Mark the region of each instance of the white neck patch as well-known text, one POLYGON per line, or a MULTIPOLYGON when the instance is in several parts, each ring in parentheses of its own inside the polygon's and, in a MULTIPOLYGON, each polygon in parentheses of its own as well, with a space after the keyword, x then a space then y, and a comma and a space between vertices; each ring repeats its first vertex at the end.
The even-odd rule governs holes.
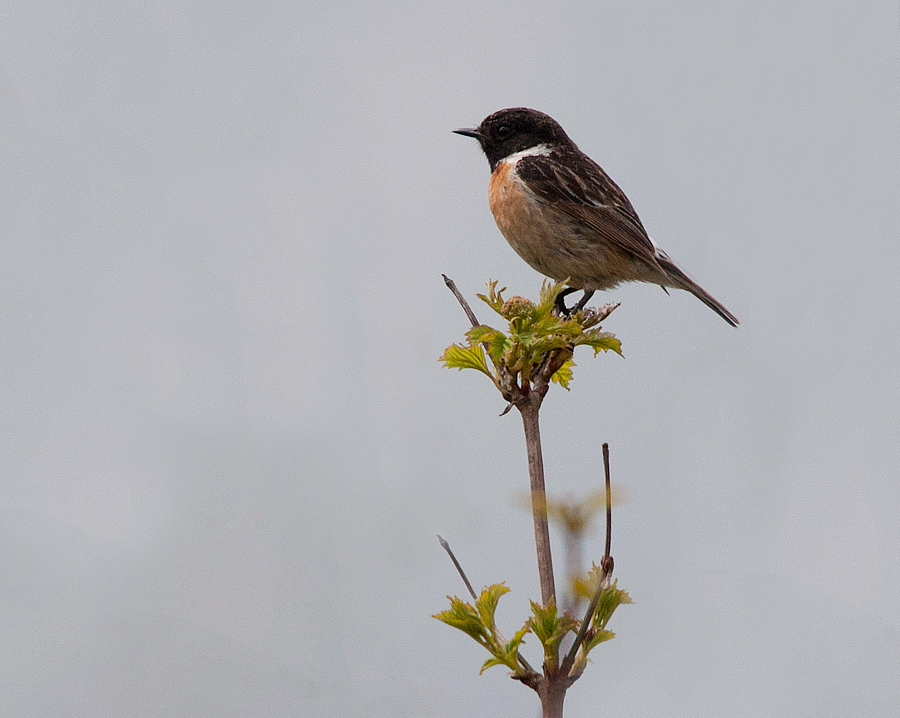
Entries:
POLYGON ((540 144, 535 146, 516 152, 501 160, 502 163, 509 163, 514 165, 523 157, 549 155, 553 150, 546 144, 540 144))

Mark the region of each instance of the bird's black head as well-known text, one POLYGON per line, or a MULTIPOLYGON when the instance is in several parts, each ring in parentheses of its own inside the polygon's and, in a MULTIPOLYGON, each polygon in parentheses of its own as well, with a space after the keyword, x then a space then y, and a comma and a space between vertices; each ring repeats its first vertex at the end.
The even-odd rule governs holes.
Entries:
POLYGON ((546 145, 551 148, 560 147, 575 147, 560 125, 549 116, 541 112, 526 108, 510 108, 495 112, 484 119, 477 128, 470 129, 466 128, 454 130, 456 133, 476 138, 486 155, 492 171, 503 159, 515 153, 541 145, 546 145))

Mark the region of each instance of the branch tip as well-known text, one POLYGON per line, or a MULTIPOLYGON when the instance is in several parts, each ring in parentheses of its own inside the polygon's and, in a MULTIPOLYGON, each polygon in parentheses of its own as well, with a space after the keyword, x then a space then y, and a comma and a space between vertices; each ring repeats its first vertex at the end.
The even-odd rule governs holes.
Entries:
POLYGON ((477 596, 463 569, 454 554, 447 541, 438 535, 439 540, 441 545, 448 554, 473 599, 477 601, 477 596))
POLYGON ((443 274, 442 275, 446 285, 457 299, 467 316, 473 327, 478 327, 480 324, 477 319, 468 303, 461 293, 452 279, 443 274))

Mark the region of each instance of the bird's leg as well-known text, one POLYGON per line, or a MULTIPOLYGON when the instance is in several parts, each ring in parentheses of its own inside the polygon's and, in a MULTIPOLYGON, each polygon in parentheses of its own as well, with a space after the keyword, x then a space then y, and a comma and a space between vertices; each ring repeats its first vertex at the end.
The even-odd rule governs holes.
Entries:
POLYGON ((594 294, 594 290, 584 290, 584 293, 582 297, 574 307, 572 308, 571 313, 576 313, 582 310, 594 294))
POLYGON ((566 287, 556 296, 555 305, 560 316, 570 316, 573 311, 566 307, 564 300, 566 296, 574 292, 579 291, 577 288, 570 287, 566 287))

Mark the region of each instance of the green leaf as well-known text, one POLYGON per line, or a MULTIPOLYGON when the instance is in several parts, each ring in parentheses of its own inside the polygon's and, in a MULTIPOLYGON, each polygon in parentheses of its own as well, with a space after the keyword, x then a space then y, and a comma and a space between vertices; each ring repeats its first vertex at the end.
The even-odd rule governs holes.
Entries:
POLYGON ((475 640, 485 645, 489 637, 478 613, 474 607, 458 598, 447 596, 451 603, 451 608, 432 616, 439 620, 470 635, 475 640))
POLYGON ((557 297, 566 287, 569 278, 560 282, 554 283, 546 279, 542 284, 539 296, 539 305, 540 309, 548 313, 552 311, 555 305, 557 297))
POLYGON ((601 351, 613 351, 621 355, 621 342, 615 336, 610 333, 597 330, 591 330, 585 333, 583 337, 576 340, 576 344, 581 345, 585 345, 593 347, 595 356, 601 351))
POLYGON ((449 368, 466 369, 475 369, 485 374, 493 379, 493 375, 489 369, 487 363, 483 350, 480 344, 476 344, 468 347, 458 344, 453 344, 445 350, 444 354, 439 359, 444 362, 445 367, 449 368))
POLYGON ((537 637, 543 646, 545 663, 552 669, 556 667, 558 660, 558 648, 564 636, 570 631, 575 632, 578 626, 578 621, 566 613, 559 617, 555 603, 551 601, 546 607, 531 601, 533 615, 526 624, 537 637))
POLYGON ((601 643, 610 640, 615 637, 615 633, 604 629, 592 629, 582 645, 582 649, 586 656, 595 647, 601 643))
POLYGON ((503 645, 503 651, 509 653, 518 652, 518 648, 524 641, 524 637, 531 631, 527 624, 523 628, 518 631, 513 637, 503 645))
POLYGON ((546 644, 552 637, 558 625, 556 604, 552 600, 546 607, 531 600, 531 606, 533 615, 529 620, 529 626, 531 630, 541 642, 542 644, 546 644))
POLYGON ((467 339, 472 343, 480 343, 486 341, 491 341, 495 338, 497 334, 502 334, 502 332, 487 325, 482 324, 472 328, 466 332, 467 339))
POLYGON ((500 665, 504 665, 511 668, 515 671, 518 667, 516 665, 510 666, 507 661, 496 657, 488 658, 483 664, 479 672, 480 675, 484 673, 487 669, 493 666, 500 665))
POLYGON ((478 294, 476 296, 487 304, 492 309, 497 313, 502 315, 502 308, 505 300, 503 299, 502 294, 506 289, 505 287, 497 290, 497 280, 491 280, 487 283, 488 289, 488 295, 478 294))
POLYGON ((565 389, 569 391, 569 384, 573 378, 572 367, 576 366, 575 362, 569 358, 551 378, 552 381, 557 383, 565 389))
POLYGON ((582 334, 583 330, 576 320, 569 319, 565 319, 552 315, 546 315, 534 323, 533 328, 536 333, 544 335, 558 335, 568 337, 576 337, 582 334))
POLYGON ((617 588, 617 579, 610 586, 601 593, 594 616, 593 625, 604 630, 608 622, 619 605, 632 603, 630 597, 626 591, 617 588))
POLYGON ((488 351, 493 362, 498 363, 502 358, 503 354, 509 346, 510 340, 504 333, 500 331, 485 325, 480 325, 471 329, 467 333, 467 337, 472 344, 480 344, 486 341, 489 345, 488 351))
POLYGON ((485 587, 476 601, 476 607, 483 626, 493 635, 495 632, 495 625, 494 614, 501 596, 511 591, 505 584, 501 583, 485 587))

